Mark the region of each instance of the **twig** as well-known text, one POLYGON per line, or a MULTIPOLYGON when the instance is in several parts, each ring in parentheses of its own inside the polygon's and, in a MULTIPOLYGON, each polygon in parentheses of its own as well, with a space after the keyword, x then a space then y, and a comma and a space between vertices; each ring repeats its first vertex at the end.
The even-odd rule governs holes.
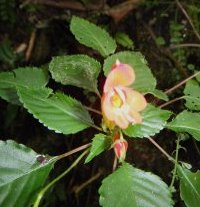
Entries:
POLYGON ((75 153, 83 150, 87 148, 92 144, 90 143, 83 145, 74 149, 70 151, 65 153, 58 156, 57 157, 56 159, 59 160, 65 157, 67 157, 75 153))
POLYGON ((187 78, 179 83, 173 87, 169 89, 166 91, 165 92, 166 94, 170 94, 171 93, 178 88, 184 84, 191 79, 195 77, 199 74, 200 74, 200 71, 196 73, 187 78))
POLYGON ((184 98, 186 96, 182 96, 177 98, 176 98, 165 103, 159 106, 161 108, 163 108, 171 104, 184 98))
POLYGON ((191 19, 182 5, 178 0, 176 0, 176 3, 183 13, 187 19, 192 28, 194 32, 194 33, 198 39, 199 40, 200 40, 200 36, 197 30, 196 30, 194 25, 191 19))
POLYGON ((189 76, 187 75, 187 71, 183 67, 179 61, 177 61, 177 60, 173 55, 169 49, 162 47, 161 47, 157 44, 156 39, 157 39, 156 36, 151 28, 152 27, 150 27, 144 23, 143 24, 144 26, 150 35, 151 37, 154 41, 157 47, 160 52, 161 53, 167 57, 175 66, 175 67, 180 73, 181 74, 185 77, 189 76))
POLYGON ((102 171, 99 171, 98 173, 89 179, 85 182, 79 186, 74 190, 75 194, 77 194, 84 188, 88 185, 90 184, 97 179, 102 175, 102 171))
POLYGON ((46 0, 29 0, 28 4, 29 3, 36 4, 40 4, 48 6, 52 6, 54 7, 66 9, 71 9, 81 11, 86 11, 86 7, 85 9, 84 5, 77 1, 69 1, 71 0, 66 1, 62 1, 46 0))
POLYGON ((171 161, 175 161, 162 147, 154 141, 151 137, 147 137, 148 140, 158 149, 171 161))
POLYGON ((172 45, 168 48, 170 49, 174 49, 188 47, 193 47, 200 48, 200 44, 192 43, 186 43, 182 44, 172 45))
POLYGON ((34 47, 36 36, 36 28, 32 33, 30 38, 27 50, 25 56, 26 61, 28 62, 30 60, 32 52, 34 47))

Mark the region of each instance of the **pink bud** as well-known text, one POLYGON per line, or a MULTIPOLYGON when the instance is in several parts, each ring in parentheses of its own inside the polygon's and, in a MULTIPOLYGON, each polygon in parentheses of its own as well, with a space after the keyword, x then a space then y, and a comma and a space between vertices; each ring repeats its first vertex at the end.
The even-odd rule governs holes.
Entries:
POLYGON ((128 143, 127 141, 123 139, 124 140, 118 139, 114 142, 114 151, 116 156, 119 160, 121 162, 125 160, 127 148, 128 148, 128 143))

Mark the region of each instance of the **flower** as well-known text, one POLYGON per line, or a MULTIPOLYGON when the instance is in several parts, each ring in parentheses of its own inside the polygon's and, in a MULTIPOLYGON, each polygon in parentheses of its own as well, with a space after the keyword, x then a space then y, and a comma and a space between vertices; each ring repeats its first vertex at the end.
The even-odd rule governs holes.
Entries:
POLYGON ((104 85, 103 91, 102 102, 102 111, 105 123, 109 129, 116 125, 122 129, 126 129, 130 123, 134 124, 143 122, 141 116, 139 112, 143 110, 146 107, 147 103, 143 95, 140 93, 128 87, 134 82, 135 78, 135 74, 133 69, 130 65, 121 63, 117 60, 111 71, 108 75, 104 85))
POLYGON ((117 134, 113 139, 114 139, 114 145, 113 143, 114 151, 116 156, 119 160, 121 162, 125 160, 126 154, 128 147, 128 143, 123 137, 121 133, 121 135, 117 134))

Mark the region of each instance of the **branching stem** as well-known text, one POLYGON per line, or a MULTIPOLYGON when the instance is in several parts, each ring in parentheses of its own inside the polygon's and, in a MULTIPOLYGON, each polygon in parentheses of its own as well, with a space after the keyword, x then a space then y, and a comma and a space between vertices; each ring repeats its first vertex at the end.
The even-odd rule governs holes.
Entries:
POLYGON ((179 149, 180 145, 180 137, 178 136, 176 148, 175 161, 175 163, 174 168, 172 173, 173 175, 171 183, 169 188, 171 192, 173 192, 173 188, 176 177, 178 162, 179 149))
POLYGON ((148 140, 159 150, 168 158, 168 160, 175 162, 174 158, 169 155, 161 146, 150 137, 148 137, 148 140))
POLYGON ((33 206, 34 207, 38 207, 40 203, 40 202, 47 190, 51 187, 57 182, 71 171, 81 160, 88 152, 88 150, 85 150, 72 164, 69 168, 57 177, 42 189, 39 193, 33 206))

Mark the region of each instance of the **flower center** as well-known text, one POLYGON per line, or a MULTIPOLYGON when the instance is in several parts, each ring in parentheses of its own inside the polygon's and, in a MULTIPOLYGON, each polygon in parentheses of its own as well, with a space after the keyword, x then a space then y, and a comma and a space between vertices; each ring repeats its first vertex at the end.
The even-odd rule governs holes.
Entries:
POLYGON ((113 93, 115 94, 111 97, 111 102, 113 106, 113 107, 120 108, 122 106, 123 102, 123 101, 117 93, 113 93))

